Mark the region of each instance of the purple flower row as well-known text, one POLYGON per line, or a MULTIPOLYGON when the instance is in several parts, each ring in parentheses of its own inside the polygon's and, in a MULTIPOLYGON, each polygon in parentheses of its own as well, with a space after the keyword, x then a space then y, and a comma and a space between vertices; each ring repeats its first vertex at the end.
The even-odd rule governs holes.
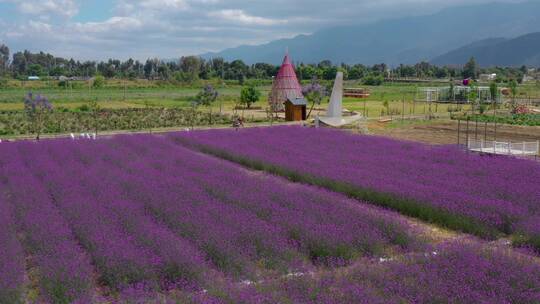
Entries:
MULTIPOLYGON (((419 232, 394 213, 358 204, 340 195, 313 187, 291 184, 279 178, 248 172, 240 166, 194 152, 176 144, 164 137, 144 136, 122 136, 90 142, 61 140, 8 143, 0 148, 0 178, 7 190, 1 194, 13 209, 13 215, 5 215, 15 222, 23 237, 25 250, 32 256, 31 264, 44 291, 45 301, 68 302, 93 297, 95 282, 120 290, 141 284, 149 291, 176 289, 192 293, 215 289, 229 281, 256 280, 284 275, 290 272, 311 271, 319 264, 337 266, 349 263, 357 258, 423 249, 426 245, 415 235, 419 232)), ((9 266, 16 273, 17 268, 9 266)))
MULTIPOLYGON (((69 145, 66 141, 63 145, 53 144, 42 144, 41 149, 47 152, 35 157, 31 170, 37 175, 48 175, 44 182, 83 245, 90 254, 100 274, 101 281, 114 288, 118 288, 138 282, 153 282, 160 285, 189 281, 199 274, 204 272, 204 260, 193 246, 147 215, 141 204, 127 200, 121 196, 120 188, 114 188, 103 179, 101 172, 109 170, 107 166, 89 163, 90 158, 85 158, 76 145, 69 145)), ((32 155, 31 151, 26 151, 25 155, 32 155)))
MULTIPOLYGON (((540 265, 532 258, 511 253, 508 249, 490 249, 469 241, 440 244, 433 252, 425 254, 413 254, 390 261, 361 263, 339 273, 333 272, 316 277, 305 276, 259 286, 257 290, 266 290, 266 302, 325 303, 538 303, 540 299, 540 265)), ((260 292, 254 291, 243 293, 254 299, 261 298, 260 292)), ((245 301, 253 303, 257 301, 245 301)))
MULTIPOLYGON (((256 128, 240 130, 216 130, 176 133, 169 136, 174 140, 199 145, 218 153, 226 152, 229 158, 243 159, 288 170, 307 179, 321 179, 335 181, 361 189, 390 194, 396 199, 411 202, 473 220, 479 224, 505 233, 524 232, 534 235, 540 235, 540 223, 528 219, 540 215, 540 165, 534 162, 504 157, 489 157, 466 153, 454 147, 434 147, 416 143, 388 139, 380 137, 360 136, 334 130, 293 127, 274 127, 270 128, 256 128)), ((410 213, 421 215, 422 209, 410 213)))
POLYGON ((188 173, 182 183, 193 181, 213 198, 247 214, 255 214, 258 218, 275 227, 291 241, 307 255, 312 257, 327 254, 331 257, 347 258, 338 254, 380 255, 389 244, 401 246, 405 249, 410 249, 417 245, 416 239, 410 235, 412 231, 405 222, 394 215, 377 209, 359 205, 336 194, 321 189, 285 183, 283 180, 259 174, 253 175, 230 163, 219 161, 212 158, 191 153, 159 138, 148 137, 144 140, 145 144, 141 144, 140 138, 131 138, 133 147, 145 145, 157 148, 148 153, 157 160, 150 160, 144 164, 159 167, 160 174, 181 176, 176 167, 180 165, 185 169, 181 173, 188 173), (194 155, 188 158, 183 154, 194 155))
POLYGON ((150 292, 142 286, 138 286, 121 295, 124 301, 150 301, 160 298, 183 303, 318 303, 325 304, 352 303, 381 304, 396 303, 516 303, 531 304, 540 302, 540 266, 534 257, 517 254, 506 248, 489 248, 474 241, 461 240, 437 245, 432 252, 407 254, 390 260, 362 260, 347 268, 313 273, 300 273, 272 280, 256 282, 249 284, 231 284, 224 286, 218 291, 190 293, 177 292, 166 295, 150 292))
POLYGON ((0 222, 2 226, 0 230, 0 303, 16 303, 22 293, 25 273, 24 254, 23 249, 16 236, 16 228, 14 220, 11 213, 11 209, 4 197, 0 193, 0 222))
POLYGON ((50 198, 43 184, 33 176, 26 163, 18 156, 22 154, 17 145, 4 145, 0 151, 0 158, 3 162, 0 168, 3 183, 3 194, 13 211, 13 218, 20 230, 24 232, 23 240, 25 249, 32 257, 28 263, 31 268, 36 267, 37 271, 33 271, 46 300, 57 303, 68 303, 78 300, 87 300, 91 297, 92 283, 92 267, 89 260, 77 242, 69 226, 54 203, 50 198))

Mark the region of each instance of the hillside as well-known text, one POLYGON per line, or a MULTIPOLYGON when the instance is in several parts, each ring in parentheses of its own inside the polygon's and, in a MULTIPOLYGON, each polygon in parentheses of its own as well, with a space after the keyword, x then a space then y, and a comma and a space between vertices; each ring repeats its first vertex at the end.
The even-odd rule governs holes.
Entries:
POLYGON ((284 50, 288 48, 296 61, 311 63, 327 59, 337 62, 372 64, 384 62, 388 64, 413 63, 423 60, 427 61, 446 52, 489 37, 514 37, 536 31, 540 28, 540 19, 537 14, 540 9, 540 1, 513 4, 496 3, 450 8, 431 15, 379 21, 369 24, 334 27, 318 31, 310 35, 302 35, 289 39, 276 40, 263 45, 251 46, 242 46, 215 53, 203 54, 203 58, 222 57, 227 60, 242 59, 247 63, 264 62, 279 64, 283 57, 284 50))
POLYGON ((512 39, 489 39, 477 42, 472 44, 455 50, 434 58, 431 62, 438 65, 461 65, 468 61, 470 57, 475 57, 479 65, 484 67, 495 66, 520 66, 524 65, 531 66, 540 66, 540 32, 525 35, 512 39))

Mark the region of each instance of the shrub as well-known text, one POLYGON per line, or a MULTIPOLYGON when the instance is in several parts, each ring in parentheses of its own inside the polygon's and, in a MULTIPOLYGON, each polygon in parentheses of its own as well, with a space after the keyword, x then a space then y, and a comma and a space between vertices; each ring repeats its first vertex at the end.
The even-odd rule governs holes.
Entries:
POLYGON ((102 75, 96 75, 93 80, 93 84, 92 84, 94 88, 99 89, 97 88, 102 88, 105 84, 106 80, 105 79, 102 75))
POLYGON ((364 77, 362 81, 364 85, 378 86, 382 85, 384 83, 384 79, 383 76, 376 76, 371 75, 364 77))

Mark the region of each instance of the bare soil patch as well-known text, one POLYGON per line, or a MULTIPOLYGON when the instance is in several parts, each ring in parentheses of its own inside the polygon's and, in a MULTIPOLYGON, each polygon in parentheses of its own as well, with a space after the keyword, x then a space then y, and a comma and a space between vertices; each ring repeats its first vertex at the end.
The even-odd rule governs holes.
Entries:
MULTIPOLYGON (((382 123, 375 121, 370 121, 368 125, 369 130, 372 134, 377 135, 385 136, 398 139, 416 141, 425 143, 438 145, 443 144, 457 144, 458 140, 458 122, 450 120, 437 120, 430 122, 406 122, 401 125, 399 121, 391 123, 382 123)), ((495 133, 495 125, 482 123, 469 122, 469 138, 477 139, 479 140, 484 139, 490 141, 494 140, 508 142, 532 142, 540 140, 540 127, 536 126, 523 126, 505 125, 497 124, 495 133)), ((467 134, 467 128, 466 123, 462 121, 460 126, 461 130, 459 138, 462 144, 466 142, 467 134)))

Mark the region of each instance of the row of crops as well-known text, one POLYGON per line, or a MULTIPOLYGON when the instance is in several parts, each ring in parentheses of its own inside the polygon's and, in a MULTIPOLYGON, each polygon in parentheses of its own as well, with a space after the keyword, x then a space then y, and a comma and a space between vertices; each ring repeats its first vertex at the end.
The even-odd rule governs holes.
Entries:
MULTIPOLYGON (((97 115, 91 111, 56 111, 48 115, 43 124, 42 133, 50 134, 87 132, 94 131, 97 125, 100 131, 125 130, 143 130, 159 128, 180 127, 220 124, 230 124, 231 118, 227 115, 221 115, 218 113, 211 114, 206 112, 196 111, 194 116, 192 109, 170 108, 131 108, 129 109, 102 109, 97 115)), ((23 111, 0 111, 0 135, 30 135, 36 132, 35 127, 23 111)))
POLYGON ((384 256, 393 252, 405 252, 425 247, 412 228, 394 214, 353 203, 337 194, 304 186, 291 186, 276 178, 249 175, 234 165, 196 154, 159 137, 136 136, 97 141, 47 141, 39 143, 27 142, 3 144, 1 148, 2 212, 10 228, 4 231, 11 258, 9 276, 2 276, 2 291, 11 290, 4 298, 21 296, 17 292, 23 290, 25 268, 34 266, 40 292, 48 301, 68 303, 76 299, 91 299, 97 286, 106 285, 112 292, 130 288, 134 284, 143 284, 145 289, 164 290, 179 286, 188 291, 216 288, 219 282, 250 280, 254 281, 295 272, 307 272, 319 265, 343 265, 357 257, 384 256), (21 248, 32 258, 25 267, 21 248), (18 243, 15 232, 23 233, 18 243))
MULTIPOLYGON (((4 227, 0 231, 0 303, 46 302, 55 303, 153 302, 204 303, 414 303, 422 302, 497 303, 537 303, 540 299, 540 267, 533 257, 515 253, 511 249, 488 247, 472 238, 435 244, 425 229, 394 213, 322 188, 288 182, 284 179, 247 170, 241 166, 191 150, 177 143, 217 137, 232 141, 241 138, 249 142, 253 132, 269 132, 287 142, 290 135, 309 139, 309 132, 299 128, 274 128, 230 133, 218 131, 158 136, 144 135, 122 136, 91 141, 54 140, 37 142, 0 143, 0 219, 4 227)), ((348 136, 340 133, 314 134, 320 145, 332 144, 331 137, 348 136)), ((270 155, 277 151, 264 143, 269 138, 258 136, 260 146, 270 155)), ((344 153, 337 165, 346 166, 348 153, 344 153)), ((291 150, 288 155, 293 161, 300 151, 291 150)), ((322 149, 317 155, 319 159, 325 157, 322 149)), ((477 168, 478 175, 487 169, 477 168)))
POLYGON ((502 235, 512 235, 517 244, 528 244, 540 249, 540 188, 538 184, 540 177, 540 165, 534 162, 503 157, 492 157, 466 153, 453 146, 436 147, 404 141, 395 141, 380 137, 359 136, 327 129, 318 129, 295 127, 278 127, 249 129, 238 131, 221 130, 192 133, 179 133, 171 135, 176 141, 195 146, 205 151, 251 167, 282 175, 291 179, 317 185, 380 205, 394 209, 411 216, 490 239, 494 239, 502 235))
POLYGON ((491 115, 473 115, 468 118, 473 121, 477 120, 480 122, 496 123, 505 124, 515 125, 532 126, 540 126, 540 113, 530 113, 526 114, 517 114, 499 115, 495 116, 491 115))

